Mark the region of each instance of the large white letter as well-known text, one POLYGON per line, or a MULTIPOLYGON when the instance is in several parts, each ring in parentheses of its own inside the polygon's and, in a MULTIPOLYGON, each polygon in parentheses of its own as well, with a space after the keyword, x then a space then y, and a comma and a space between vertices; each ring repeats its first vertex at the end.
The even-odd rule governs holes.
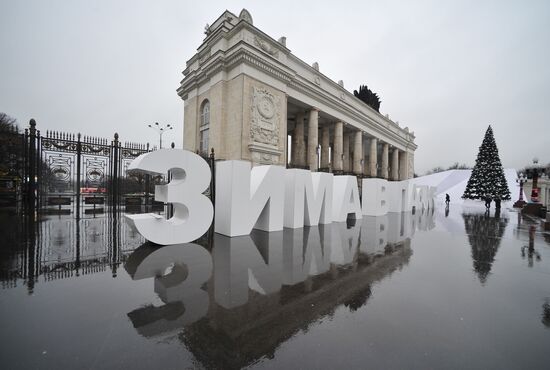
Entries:
POLYGON ((389 188, 388 207, 388 212, 409 212, 412 208, 411 197, 411 193, 413 186, 409 180, 405 180, 401 181, 392 181, 387 183, 389 188))
POLYGON ((388 194, 389 192, 387 180, 381 179, 362 179, 362 211, 363 215, 374 216, 381 216, 387 214, 388 210, 388 194))
POLYGON ((197 239, 207 231, 211 224, 213 216, 213 207, 211 201, 202 194, 210 184, 211 174, 209 166, 200 156, 188 151, 173 149, 163 149, 140 155, 129 165, 128 170, 134 170, 154 174, 164 174, 171 170, 172 178, 168 185, 156 185, 155 190, 155 200, 172 203, 174 207, 174 216, 168 220, 160 216, 151 213, 147 214, 126 215, 127 220, 148 240, 155 243, 166 245, 190 242, 197 239))
POLYGON ((280 166, 260 166, 252 168, 250 162, 231 160, 216 163, 216 195, 215 232, 229 236, 248 235, 253 228, 271 232, 283 229, 284 195, 284 168, 280 166))
POLYGON ((332 222, 332 206, 333 174, 319 172, 314 174, 307 170, 294 169, 290 169, 285 171, 285 195, 284 218, 284 226, 290 228, 301 228, 305 225, 310 226, 315 226, 319 224, 326 224, 332 222))
POLYGON ((349 213, 353 213, 356 219, 360 219, 362 218, 357 179, 355 176, 344 176, 334 176, 333 189, 333 222, 345 222, 349 213))

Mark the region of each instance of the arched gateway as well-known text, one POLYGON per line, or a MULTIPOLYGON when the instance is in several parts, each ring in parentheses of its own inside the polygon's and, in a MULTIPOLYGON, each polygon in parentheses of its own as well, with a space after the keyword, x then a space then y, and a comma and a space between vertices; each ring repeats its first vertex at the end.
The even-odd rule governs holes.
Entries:
POLYGON ((412 178, 414 171, 414 152, 416 148, 414 133, 375 111, 344 89, 342 81, 335 83, 320 72, 318 63, 306 64, 287 49, 285 36, 275 40, 254 26, 250 13, 244 9, 238 16, 226 10, 212 25, 205 28, 206 37, 196 53, 187 63, 178 93, 184 101, 184 149, 207 151, 214 147, 218 159, 245 159, 255 164, 272 164, 338 173, 346 173, 397 180, 412 178), (208 126, 205 125, 205 106, 208 110, 208 126))

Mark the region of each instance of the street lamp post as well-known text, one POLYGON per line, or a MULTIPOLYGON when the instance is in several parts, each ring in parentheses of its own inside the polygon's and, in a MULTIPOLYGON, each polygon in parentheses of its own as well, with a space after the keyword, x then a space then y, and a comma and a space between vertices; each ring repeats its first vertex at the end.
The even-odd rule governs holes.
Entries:
POLYGON ((525 177, 523 173, 520 173, 519 177, 515 180, 519 185, 520 188, 519 193, 519 197, 518 201, 515 202, 513 206, 516 208, 520 208, 524 206, 526 202, 524 201, 523 196, 523 186, 526 181, 527 181, 527 177, 525 177))
POLYGON ((538 187, 538 177, 545 173, 545 168, 538 164, 538 158, 533 158, 533 164, 525 169, 528 179, 530 176, 532 183, 532 188, 531 193, 530 202, 526 203, 522 210, 522 214, 528 214, 533 215, 539 217, 544 217, 543 212, 543 206, 540 201, 539 194, 540 189, 538 187))
POLYGON ((533 203, 540 203, 540 197, 538 185, 538 180, 539 176, 545 174, 545 168, 538 164, 538 158, 534 158, 532 166, 527 166, 526 171, 530 176, 532 180, 531 201, 533 203))
POLYGON ((156 121, 154 125, 149 124, 148 127, 151 128, 156 131, 159 135, 159 149, 162 149, 162 136, 166 131, 171 130, 174 128, 169 124, 165 125, 167 126, 159 125, 158 121, 157 123, 156 121))

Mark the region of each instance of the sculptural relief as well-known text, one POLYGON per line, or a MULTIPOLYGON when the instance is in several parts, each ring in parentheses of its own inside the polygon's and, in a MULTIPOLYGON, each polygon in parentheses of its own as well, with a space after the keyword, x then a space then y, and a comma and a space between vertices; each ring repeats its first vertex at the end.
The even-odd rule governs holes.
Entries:
POLYGON ((267 42, 255 36, 254 39, 254 44, 258 47, 263 51, 270 55, 271 55, 277 58, 278 56, 278 50, 267 42))
POLYGON ((251 141, 253 142, 271 145, 274 147, 278 147, 279 143, 279 124, 281 107, 280 109, 280 98, 264 88, 253 87, 251 110, 251 120, 250 133, 251 141))

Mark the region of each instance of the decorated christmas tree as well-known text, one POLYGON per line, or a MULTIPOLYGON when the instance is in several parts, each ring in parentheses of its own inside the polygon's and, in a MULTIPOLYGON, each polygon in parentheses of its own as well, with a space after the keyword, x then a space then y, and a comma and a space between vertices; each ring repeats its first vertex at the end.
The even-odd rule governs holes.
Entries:
POLYGON ((499 156, 498 151, 491 126, 489 126, 487 130, 483 141, 480 147, 476 162, 462 198, 467 199, 485 199, 487 196, 493 199, 510 200, 510 193, 499 156))

